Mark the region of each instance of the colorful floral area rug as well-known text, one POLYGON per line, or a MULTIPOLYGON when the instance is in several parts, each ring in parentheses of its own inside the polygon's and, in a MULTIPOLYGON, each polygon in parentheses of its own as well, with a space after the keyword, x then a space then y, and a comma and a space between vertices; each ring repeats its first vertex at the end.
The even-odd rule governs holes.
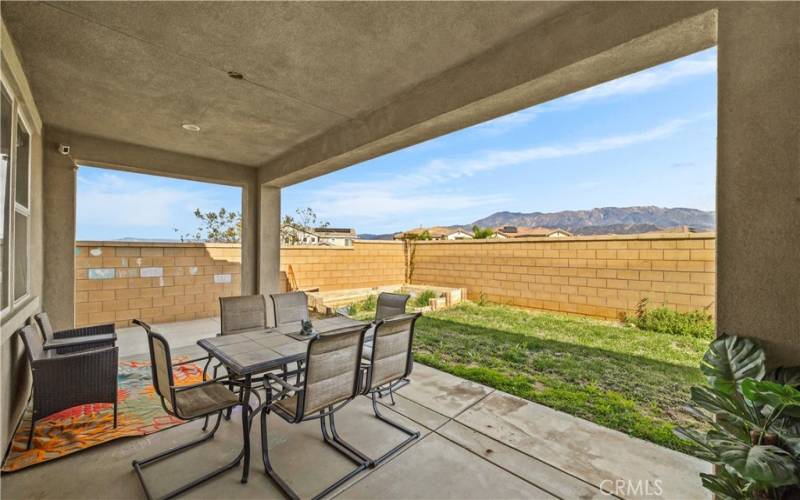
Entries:
MULTIPOLYGON (((146 435, 178 425, 184 422, 167 414, 162 408, 160 399, 154 391, 149 360, 123 360, 119 362, 118 381, 118 426, 113 428, 113 404, 89 404, 75 407, 50 416, 37 422, 31 448, 26 450, 31 421, 32 409, 30 403, 14 437, 12 447, 2 467, 2 472, 10 472, 69 455, 120 438, 146 435)), ((175 385, 186 385, 202 382, 202 366, 194 363, 175 366, 175 385)), ((190 358, 175 358, 176 363, 190 358)))

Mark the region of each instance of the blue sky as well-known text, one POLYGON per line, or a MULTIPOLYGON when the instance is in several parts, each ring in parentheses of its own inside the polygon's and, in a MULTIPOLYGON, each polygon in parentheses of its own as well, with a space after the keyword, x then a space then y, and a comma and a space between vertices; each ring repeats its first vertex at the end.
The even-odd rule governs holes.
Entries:
MULTIPOLYGON (((282 211, 292 215, 297 208, 311 207, 331 225, 353 227, 360 233, 386 233, 419 226, 466 224, 497 211, 543 212, 611 206, 655 205, 713 210, 716 156, 716 49, 711 49, 401 150, 282 190, 282 211)), ((174 238, 173 226, 187 231, 193 228, 192 209, 239 208, 239 189, 101 170, 82 167, 79 173, 78 239, 133 237, 174 238), (147 196, 129 193, 131 187, 147 196)))

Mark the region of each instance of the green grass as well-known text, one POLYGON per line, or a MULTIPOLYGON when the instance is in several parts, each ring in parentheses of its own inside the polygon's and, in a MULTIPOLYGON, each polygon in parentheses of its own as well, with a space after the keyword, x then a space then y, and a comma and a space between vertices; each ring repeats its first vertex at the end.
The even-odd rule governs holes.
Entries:
POLYGON ((689 400, 689 387, 705 381, 698 367, 708 344, 708 340, 641 330, 616 323, 554 314, 533 312, 511 307, 465 303, 456 307, 427 314, 418 320, 415 339, 415 360, 436 368, 667 447, 688 453, 690 448, 671 432, 676 425, 694 426, 696 421, 682 408, 689 400))

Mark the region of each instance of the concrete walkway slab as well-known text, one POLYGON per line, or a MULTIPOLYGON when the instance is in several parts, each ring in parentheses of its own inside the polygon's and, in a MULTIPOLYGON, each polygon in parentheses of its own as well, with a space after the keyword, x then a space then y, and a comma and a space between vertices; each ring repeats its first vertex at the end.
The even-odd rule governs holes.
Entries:
MULTIPOLYGON (((204 338, 216 336, 220 330, 219 318, 206 318, 190 321, 150 325, 154 330, 165 336, 172 350, 190 346, 195 346, 197 341, 204 338)), ((149 355, 146 335, 142 327, 134 326, 117 330, 117 344, 120 358, 144 354, 149 355)))
POLYGON ((342 492, 337 498, 346 499, 372 499, 376 498, 413 499, 460 499, 513 498, 546 499, 554 497, 483 459, 435 434, 430 434, 412 447, 342 492))
POLYGON ((414 382, 397 391, 405 398, 445 416, 452 417, 468 408, 494 390, 490 388, 440 371, 415 362, 411 378, 414 382))
POLYGON ((596 486, 627 497, 658 493, 661 498, 690 499, 711 498, 701 485, 699 472, 710 472, 710 465, 696 458, 643 441, 564 413, 499 392, 495 392, 455 419, 461 423, 596 486))
POLYGON ((484 459, 558 497, 568 499, 591 499, 608 498, 608 494, 564 472, 527 455, 455 421, 451 421, 436 432, 441 435, 474 453, 484 459))
POLYGON ((388 408, 400 414, 429 429, 434 430, 439 428, 447 422, 450 418, 443 415, 410 400, 405 398, 399 394, 395 394, 394 399, 396 404, 392 405, 388 396, 378 400, 383 408, 388 408))

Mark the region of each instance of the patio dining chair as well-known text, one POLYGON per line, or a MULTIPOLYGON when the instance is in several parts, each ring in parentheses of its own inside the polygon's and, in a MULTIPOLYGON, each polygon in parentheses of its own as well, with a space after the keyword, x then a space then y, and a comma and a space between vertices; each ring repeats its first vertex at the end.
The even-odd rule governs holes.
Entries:
MULTIPOLYGON (((370 330, 367 335, 369 337, 366 341, 362 355, 364 359, 371 360, 373 345, 374 331, 378 322, 393 317, 405 314, 407 301, 409 300, 409 295, 385 292, 378 295, 375 317, 370 330)), ((388 393, 393 404, 394 404, 393 387, 389 387, 388 393)))
POLYGON ((27 325, 16 332, 21 336, 31 368, 33 383, 33 407, 30 430, 26 449, 30 449, 37 421, 50 415, 76 406, 93 403, 113 403, 113 427, 117 427, 117 389, 118 347, 111 346, 60 354, 53 349, 49 350, 45 349, 42 337, 31 325, 27 325))
POLYGON ((373 408, 376 417, 406 434, 408 438, 377 459, 370 460, 373 466, 381 463, 415 440, 421 435, 388 418, 380 413, 377 398, 384 394, 409 383, 408 377, 413 369, 412 348, 415 322, 422 315, 419 313, 396 316, 379 321, 375 327, 373 339, 373 348, 366 369, 366 380, 363 393, 371 396, 373 408))
POLYGON ((395 293, 383 292, 378 296, 375 317, 375 322, 392 317, 405 314, 406 310, 406 305, 409 299, 409 295, 395 293))
MULTIPOLYGON (((220 307, 220 336, 233 335, 268 329, 268 318, 266 300, 263 295, 219 297, 220 307)), ((222 363, 217 363, 213 368, 212 374, 215 379, 222 363)), ((239 380, 232 376, 229 389, 234 390, 234 382, 239 380)), ((224 417, 230 421, 231 411, 229 408, 224 417)), ((259 393, 254 392, 257 398, 259 393)))
POLYGON ((269 295, 273 304, 275 322, 276 326, 282 325, 295 322, 306 321, 309 319, 308 308, 308 296, 302 291, 274 294, 269 295))
POLYGON ((58 331, 53 330, 47 312, 42 312, 32 316, 44 340, 43 346, 45 350, 55 349, 56 353, 61 354, 105 347, 114 347, 116 340, 115 327, 113 323, 90 326, 58 331))
POLYGON ((268 328, 267 309, 265 297, 260 295, 225 297, 219 297, 220 308, 221 335, 229 335, 243 333, 256 330, 262 330, 268 328))
POLYGON ((313 498, 319 498, 325 496, 369 466, 369 459, 342 438, 336 429, 333 415, 359 394, 361 374, 360 358, 367 326, 347 328, 316 337, 309 341, 303 380, 295 386, 273 374, 267 374, 267 403, 261 412, 262 457, 266 472, 270 477, 289 498, 296 499, 297 495, 272 467, 269 456, 268 431, 268 418, 270 413, 275 413, 287 422, 294 424, 319 419, 323 441, 354 462, 357 466, 313 498))
MULTIPOLYGON (((174 381, 173 366, 169 344, 163 336, 153 331, 149 325, 139 320, 132 321, 142 327, 147 333, 150 354, 153 385, 165 412, 181 420, 189 421, 216 415, 216 421, 212 429, 193 441, 167 450, 143 460, 133 460, 132 464, 148 499, 152 498, 143 475, 142 469, 183 451, 187 450, 213 438, 220 424, 222 413, 226 410, 243 404, 237 395, 227 388, 222 378, 209 380, 186 386, 177 386, 174 381)), ((244 457, 244 449, 231 462, 173 490, 162 498, 172 498, 238 465, 244 457)), ((243 426, 243 439, 248 440, 248 429, 243 426)))
MULTIPOLYGON (((409 295, 385 292, 383 292, 378 296, 375 315, 373 322, 372 329, 381 320, 405 314, 407 301, 409 300, 409 295)), ((365 345, 363 353, 363 358, 370 359, 372 352, 372 339, 365 340, 365 345)))

